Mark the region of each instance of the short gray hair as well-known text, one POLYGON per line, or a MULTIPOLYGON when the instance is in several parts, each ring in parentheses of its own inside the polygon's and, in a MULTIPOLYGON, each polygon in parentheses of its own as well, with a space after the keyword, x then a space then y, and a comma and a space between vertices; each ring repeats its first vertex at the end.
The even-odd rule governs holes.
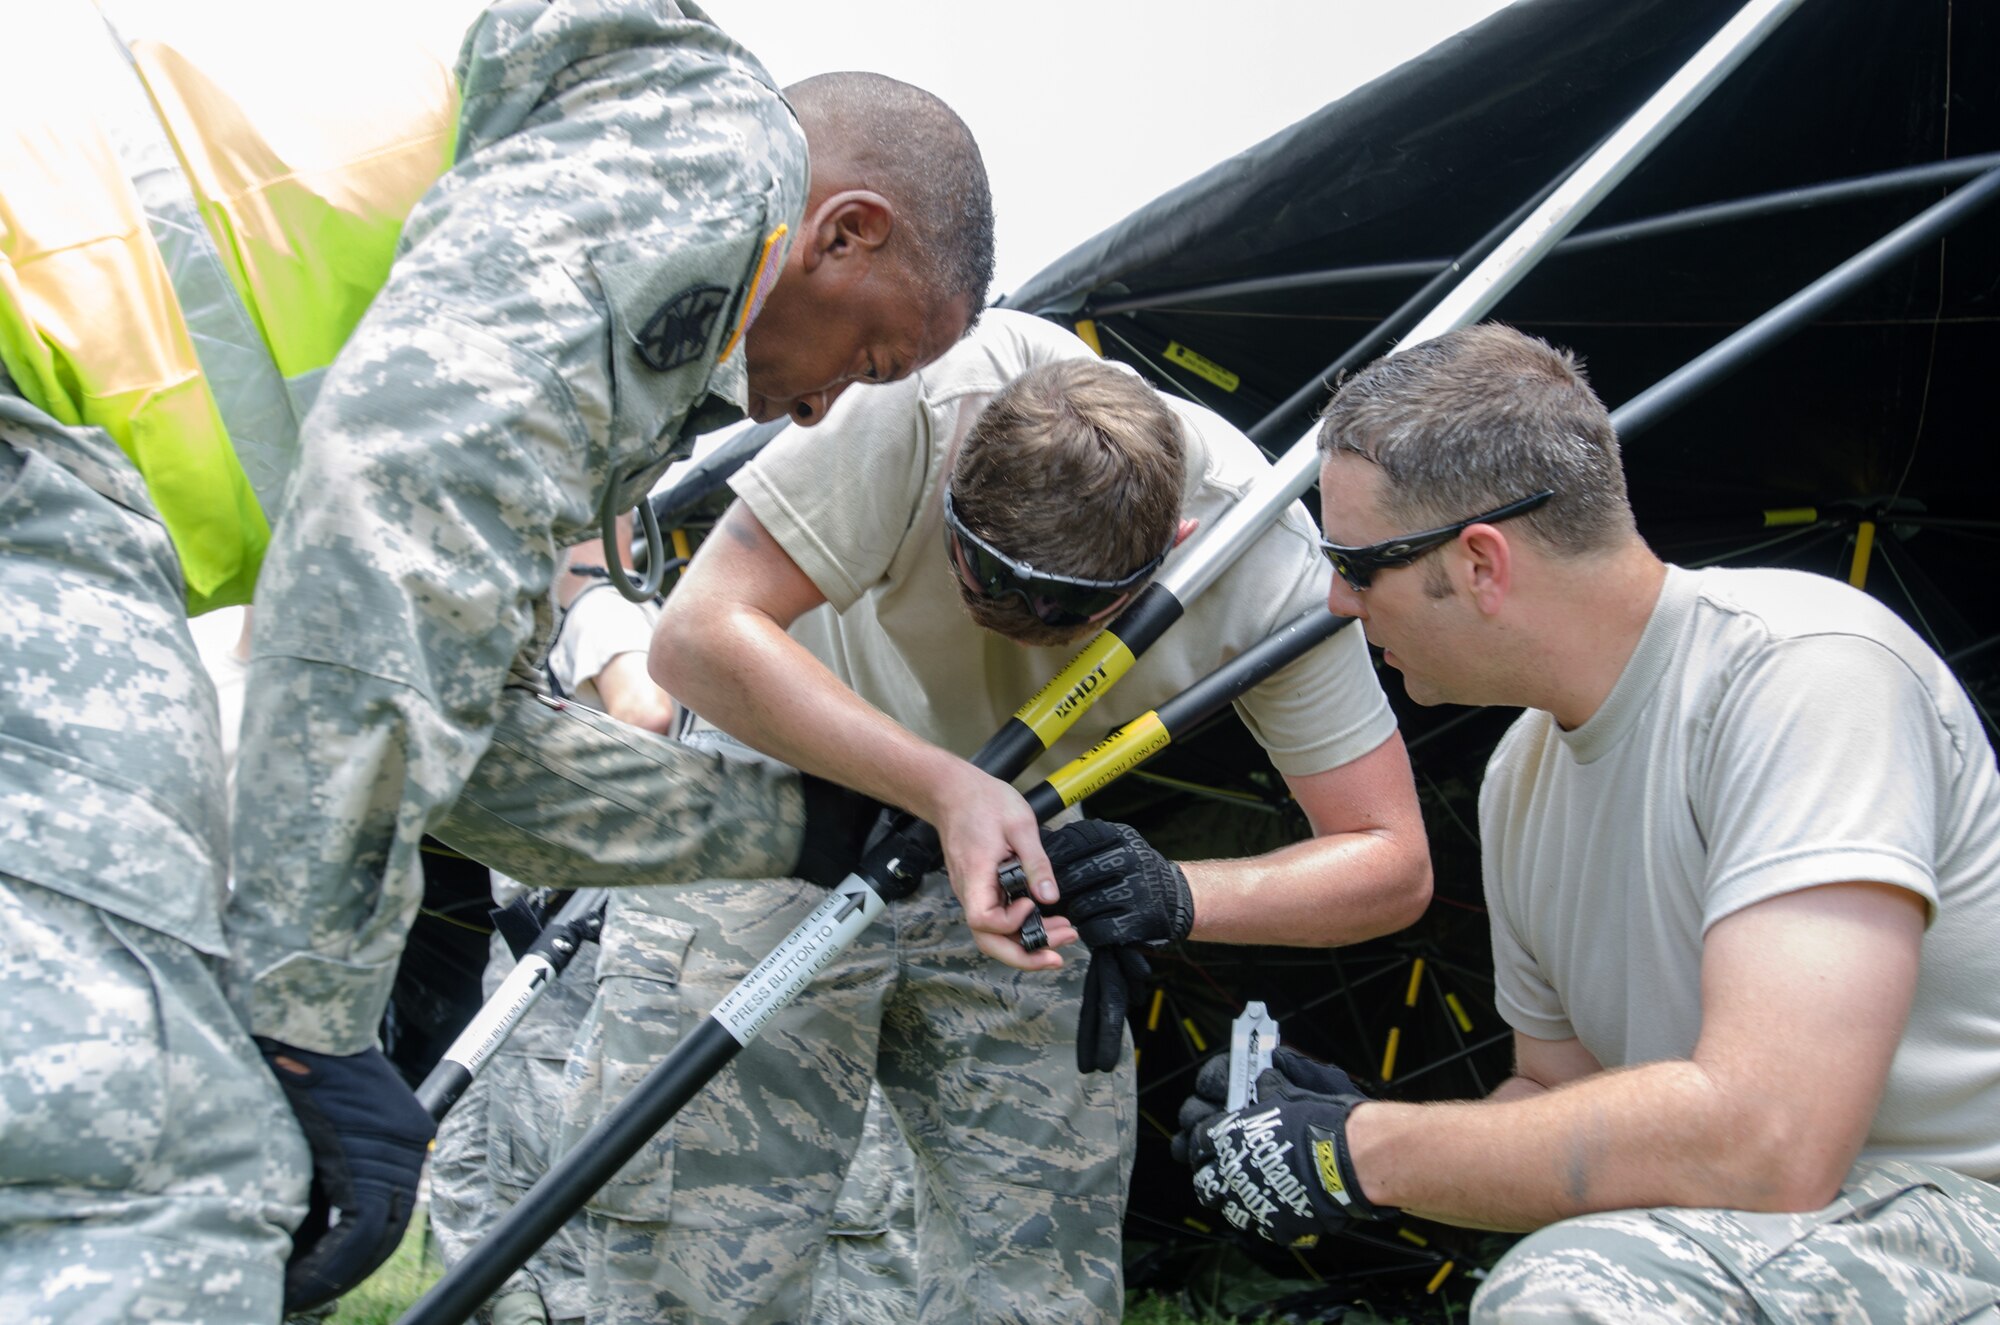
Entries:
POLYGON ((966 296, 974 321, 985 302, 994 273, 994 213, 987 173, 979 149, 966 125, 944 101, 919 87, 879 74, 859 70, 819 74, 784 89, 807 132, 809 143, 818 134, 836 134, 846 153, 863 168, 870 186, 890 200, 898 222, 889 246, 923 293, 944 303, 966 296))
POLYGON ((1376 361, 1341 386, 1323 412, 1318 444, 1323 455, 1350 453, 1374 462, 1383 473, 1384 515, 1415 530, 1443 525, 1548 488, 1556 494, 1546 505, 1520 519, 1548 549, 1570 555, 1604 550, 1635 534, 1615 428, 1574 355, 1504 325, 1490 322, 1452 332, 1376 361))

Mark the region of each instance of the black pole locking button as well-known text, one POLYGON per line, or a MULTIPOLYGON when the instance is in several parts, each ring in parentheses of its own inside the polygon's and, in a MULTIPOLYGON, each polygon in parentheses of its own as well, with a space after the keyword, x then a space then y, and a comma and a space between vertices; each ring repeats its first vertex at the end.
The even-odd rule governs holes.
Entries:
MULTIPOLYGON (((999 881, 1004 897, 1010 902, 1030 896, 1025 873, 1018 861, 1010 861, 999 871, 999 881)), ((1048 936, 1038 910, 1030 914, 1021 926, 1017 937, 1027 951, 1036 951, 1048 946, 1048 936)))

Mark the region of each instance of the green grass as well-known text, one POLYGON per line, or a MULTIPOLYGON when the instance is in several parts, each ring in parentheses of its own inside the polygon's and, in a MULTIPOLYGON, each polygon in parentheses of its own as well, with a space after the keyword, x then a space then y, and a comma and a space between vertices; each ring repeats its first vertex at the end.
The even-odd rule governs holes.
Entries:
POLYGON ((429 1255, 428 1221, 421 1209, 412 1222, 396 1252, 367 1280, 340 1299, 329 1325, 391 1325, 440 1275, 443 1270, 434 1253, 429 1255))

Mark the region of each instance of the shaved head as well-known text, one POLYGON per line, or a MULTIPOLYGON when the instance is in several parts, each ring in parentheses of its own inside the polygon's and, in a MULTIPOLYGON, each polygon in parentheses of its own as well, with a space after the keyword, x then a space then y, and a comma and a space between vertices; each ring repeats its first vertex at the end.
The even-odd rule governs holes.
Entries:
POLYGON ((918 87, 869 72, 836 72, 814 76, 784 89, 808 138, 814 200, 848 188, 868 188, 888 199, 896 218, 889 249, 924 294, 942 303, 965 298, 974 316, 985 303, 994 268, 994 211, 984 162, 966 124, 941 100, 918 87))

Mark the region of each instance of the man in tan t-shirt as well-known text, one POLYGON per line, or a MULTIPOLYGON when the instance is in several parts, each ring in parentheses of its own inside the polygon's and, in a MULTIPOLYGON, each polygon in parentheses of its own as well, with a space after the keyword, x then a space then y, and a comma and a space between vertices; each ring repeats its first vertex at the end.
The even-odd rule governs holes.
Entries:
MULTIPOLYGON (((1056 878, 1022 797, 964 759, 1065 664, 1078 646, 1268 467, 1254 445, 1212 412, 1166 399, 1052 323, 990 309, 966 341, 906 383, 851 392, 814 432, 783 434, 732 480, 739 496, 669 599, 653 651, 655 677, 701 717, 790 764, 822 773, 921 816, 941 829, 949 871, 887 909, 591 1206, 598 1306, 611 1319, 804 1319, 812 1262, 875 1078, 918 1157, 920 1308, 924 1320, 1117 1320, 1123 1309, 1119 1240, 1136 1124, 1132 1061, 1120 1027, 1083 1044, 1097 1073, 1081 1070, 1077 1029, 1088 963, 1014 942, 1027 902, 1003 906, 994 867, 1016 853, 1052 903, 1056 878)), ((1238 708, 1313 826, 1314 838, 1253 859, 1190 863, 1180 870, 1136 844, 1157 887, 1130 890, 1142 929, 1224 942, 1352 942, 1410 924, 1428 902, 1428 860, 1408 762, 1360 637, 1347 630, 1245 694, 1238 708)), ((579 1125, 609 1106, 824 897, 797 880, 719 881, 621 896, 608 919, 593 1037, 570 1064, 579 1125)), ((1148 710, 1325 598, 1329 576, 1304 509, 1288 508, 1028 776, 1044 776, 1118 722, 1148 710)), ((1049 919, 1058 947, 1102 921, 1049 919)))
POLYGON ((1418 1105, 1368 1100, 1342 1072, 1281 1050, 1253 1106, 1231 1113, 1197 1094, 1175 1146, 1197 1165, 1196 1191, 1231 1222, 1287 1245, 1397 1210, 1461 1226, 1534 1232, 1495 1266, 1472 1305, 1474 1320, 1945 1321, 1989 1315, 2000 1298, 2000 879, 2000 779, 1979 713, 1938 655, 1881 603, 1831 578, 1782 569, 1685 569, 1661 563, 1636 532, 1611 419, 1570 356, 1503 326, 1476 326, 1380 360, 1344 386, 1325 413, 1321 487, 1336 610, 1359 618, 1416 701, 1523 707, 1489 764, 1479 803, 1485 890, 1493 931, 1498 1009, 1515 1030, 1516 1072, 1483 1102, 1418 1105))

